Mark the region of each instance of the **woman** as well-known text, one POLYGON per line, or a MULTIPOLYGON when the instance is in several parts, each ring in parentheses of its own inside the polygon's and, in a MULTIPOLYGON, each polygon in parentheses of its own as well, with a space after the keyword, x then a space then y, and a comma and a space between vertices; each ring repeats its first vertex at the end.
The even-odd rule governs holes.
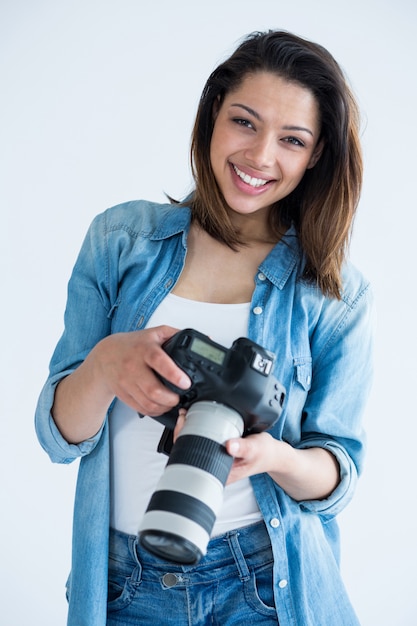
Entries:
MULTIPOLYGON (((364 443, 361 418, 370 383, 371 301, 368 284, 345 258, 361 186, 362 170, 357 107, 339 67, 326 49, 283 31, 251 34, 211 75, 203 91, 193 132, 191 150, 195 189, 181 205, 132 202, 112 208, 96 218, 90 228, 70 280, 64 332, 51 361, 50 375, 40 397, 36 417, 38 437, 54 462, 68 463, 81 456, 75 505, 72 571, 68 584, 69 625, 135 624, 237 624, 243 619, 262 624, 333 626, 358 624, 339 573, 339 542, 336 517, 351 499, 363 463, 364 443), (274 373, 287 390, 282 416, 269 431, 228 440, 224 445, 234 461, 206 555, 198 565, 175 565, 148 553, 138 544, 137 531, 167 458, 155 452, 163 426, 148 416, 158 416, 178 405, 179 396, 162 383, 157 373, 178 388, 187 390, 191 381, 160 346, 180 329, 192 326, 227 347, 239 336, 246 336, 276 354, 274 373)), ((177 426, 177 435, 186 420, 182 411, 177 426)))

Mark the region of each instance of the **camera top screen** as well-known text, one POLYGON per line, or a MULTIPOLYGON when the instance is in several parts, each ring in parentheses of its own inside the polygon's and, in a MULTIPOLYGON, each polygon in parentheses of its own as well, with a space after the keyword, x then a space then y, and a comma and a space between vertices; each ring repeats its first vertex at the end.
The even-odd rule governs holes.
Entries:
POLYGON ((199 338, 195 337, 192 342, 190 348, 193 352, 219 365, 223 364, 225 358, 226 352, 211 344, 205 342, 199 338))

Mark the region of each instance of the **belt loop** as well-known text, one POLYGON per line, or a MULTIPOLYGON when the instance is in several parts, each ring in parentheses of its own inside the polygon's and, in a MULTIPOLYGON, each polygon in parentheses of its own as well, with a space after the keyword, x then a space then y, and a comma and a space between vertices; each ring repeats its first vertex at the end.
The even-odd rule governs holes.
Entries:
POLYGON ((239 574, 241 581, 250 579, 250 573, 243 553, 238 539, 239 535, 239 531, 228 531, 226 538, 229 544, 230 549, 235 561, 239 574))
POLYGON ((129 535, 128 541, 129 549, 130 554, 132 555, 137 565, 137 566, 132 574, 131 581, 133 584, 137 584, 141 582, 142 574, 142 564, 139 559, 138 552, 139 540, 137 536, 129 535))

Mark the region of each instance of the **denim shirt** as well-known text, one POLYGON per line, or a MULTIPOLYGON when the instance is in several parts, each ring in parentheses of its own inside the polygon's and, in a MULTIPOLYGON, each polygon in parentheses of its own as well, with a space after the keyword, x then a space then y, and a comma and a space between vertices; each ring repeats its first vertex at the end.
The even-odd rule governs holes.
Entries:
MULTIPOLYGON (((372 309, 369 285, 352 265, 346 263, 343 272, 343 292, 340 300, 325 297, 316 286, 302 279, 304 260, 294 228, 290 229, 261 264, 256 275, 247 334, 253 340, 277 354, 274 373, 287 389, 283 414, 270 431, 275 438, 284 440, 297 448, 321 447, 333 452, 340 466, 340 482, 332 494, 324 500, 298 502, 289 497, 266 473, 251 477, 255 495, 269 533, 274 555, 274 591, 280 626, 352 626, 358 624, 339 573, 339 538, 336 517, 351 499, 363 464, 365 440, 361 422, 371 378, 372 309)), ((72 626, 105 626, 106 620, 109 507, 109 449, 108 416, 97 435, 77 445, 67 443, 60 434, 51 415, 55 387, 60 380, 77 368, 97 342, 111 333, 143 329, 154 310, 175 285, 184 265, 191 214, 188 208, 135 200, 112 208, 95 218, 87 234, 69 282, 64 331, 51 360, 49 376, 39 398, 35 421, 39 441, 54 462, 69 463, 80 457, 74 512, 72 566, 68 592, 69 602, 68 624, 72 626)))

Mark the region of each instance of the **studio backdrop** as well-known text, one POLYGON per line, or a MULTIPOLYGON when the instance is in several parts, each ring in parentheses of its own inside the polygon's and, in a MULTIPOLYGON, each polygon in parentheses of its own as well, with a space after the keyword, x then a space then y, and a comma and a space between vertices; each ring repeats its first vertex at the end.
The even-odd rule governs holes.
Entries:
POLYGON ((416 115, 417 4, 412 0, 315 0, 227 0, 153 0, 1 0, 0 5, 0 64, 1 350, 1 409, 0 623, 6 626, 60 626, 66 619, 65 582, 70 566, 71 520, 77 466, 53 466, 34 438, 33 416, 38 394, 47 376, 48 360, 62 331, 67 281, 86 230, 94 215, 117 203, 140 198, 163 201, 166 194, 180 198, 190 190, 189 141, 201 88, 213 68, 234 49, 240 38, 253 30, 286 29, 325 45, 344 68, 360 103, 365 164, 365 183, 351 248, 352 260, 373 283, 377 312, 375 381, 365 420, 368 437, 368 461, 355 498, 341 516, 343 576, 363 626, 414 626, 417 622, 417 595, 415 591, 416 531, 414 522, 416 413, 416 383, 415 262, 417 212, 415 188, 417 132, 416 115))

